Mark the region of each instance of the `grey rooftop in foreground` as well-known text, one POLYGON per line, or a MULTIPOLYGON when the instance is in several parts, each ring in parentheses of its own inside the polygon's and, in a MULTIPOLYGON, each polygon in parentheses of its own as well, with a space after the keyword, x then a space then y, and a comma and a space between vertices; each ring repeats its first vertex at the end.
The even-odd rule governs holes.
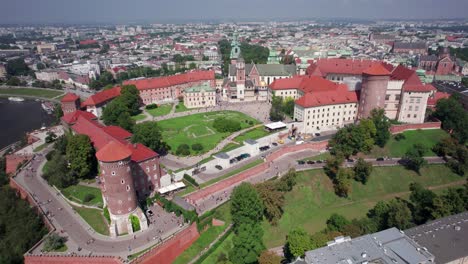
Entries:
POLYGON ((468 254, 468 212, 464 212, 459 214, 435 220, 419 226, 406 230, 405 233, 423 247, 427 248, 435 257, 435 261, 438 263, 446 263, 451 262, 458 263, 465 263, 461 261, 459 262, 457 260, 465 258, 467 262, 468 254))
POLYGON ((189 203, 179 196, 173 196, 175 197, 171 200, 175 203, 184 209, 188 211, 195 210, 195 207, 189 203))
POLYGON ((254 145, 258 143, 256 140, 250 139, 248 139, 244 141, 245 143, 250 145, 254 145))
POLYGON ((392 228, 372 234, 366 235, 352 239, 349 237, 338 237, 333 241, 328 242, 328 246, 306 252, 304 260, 294 263, 321 264, 361 264, 365 263, 392 264, 400 263, 421 264, 434 262, 434 257, 429 251, 425 250, 402 232, 396 228, 392 228))

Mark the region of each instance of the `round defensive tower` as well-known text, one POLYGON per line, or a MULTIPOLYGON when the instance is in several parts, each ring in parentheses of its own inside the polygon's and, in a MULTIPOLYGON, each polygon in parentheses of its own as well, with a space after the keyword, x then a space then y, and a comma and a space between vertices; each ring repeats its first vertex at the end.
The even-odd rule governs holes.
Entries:
POLYGON ((130 163, 131 151, 123 145, 115 141, 111 141, 95 154, 99 162, 101 174, 101 190, 103 195, 104 201, 108 208, 111 220, 110 227, 110 234, 113 236, 126 233, 130 234, 134 232, 130 218, 135 216, 139 219, 141 229, 147 229, 147 221, 145 216, 139 207, 134 186, 130 163))
POLYGON ((376 108, 384 108, 387 88, 391 73, 381 64, 375 64, 363 72, 362 77, 362 86, 360 94, 360 98, 358 112, 358 118, 368 118, 372 110, 376 108))

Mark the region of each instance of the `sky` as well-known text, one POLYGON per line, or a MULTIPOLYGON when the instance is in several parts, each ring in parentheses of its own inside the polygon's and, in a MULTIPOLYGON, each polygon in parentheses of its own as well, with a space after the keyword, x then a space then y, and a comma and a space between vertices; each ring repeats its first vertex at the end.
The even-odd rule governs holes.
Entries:
POLYGON ((131 23, 146 22, 150 23, 218 20, 227 21, 268 21, 282 19, 292 20, 297 19, 333 18, 380 19, 415 19, 468 18, 468 0, 163 0, 5 0, 0 0, 0 24, 62 23, 131 23))

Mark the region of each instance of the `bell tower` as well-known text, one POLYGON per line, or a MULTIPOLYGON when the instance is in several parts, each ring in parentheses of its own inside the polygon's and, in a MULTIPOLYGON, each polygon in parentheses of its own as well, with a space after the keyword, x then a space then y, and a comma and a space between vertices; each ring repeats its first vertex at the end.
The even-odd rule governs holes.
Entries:
POLYGON ((237 93, 237 97, 239 100, 243 100, 245 95, 245 83, 246 79, 245 68, 245 64, 244 60, 240 54, 239 56, 236 65, 236 76, 237 80, 236 81, 237 93))
POLYGON ((233 34, 233 39, 231 43, 231 55, 230 53, 231 64, 236 64, 241 52, 240 47, 238 40, 238 34, 236 30, 233 34))

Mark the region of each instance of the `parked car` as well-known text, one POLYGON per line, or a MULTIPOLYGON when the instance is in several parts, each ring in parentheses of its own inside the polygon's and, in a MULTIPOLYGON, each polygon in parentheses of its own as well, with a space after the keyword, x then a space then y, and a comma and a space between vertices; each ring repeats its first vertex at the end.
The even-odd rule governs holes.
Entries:
POLYGON ((347 161, 352 163, 353 161, 354 163, 354 159, 349 158, 348 160, 347 158, 347 161))
POLYGON ((215 168, 219 170, 222 170, 223 169, 222 166, 218 165, 216 165, 215 168))
POLYGON ((320 133, 315 133, 316 138, 317 137, 321 135, 320 133))
POLYGON ((308 163, 307 164, 311 165, 316 163, 315 162, 315 161, 310 160, 306 162, 308 163))
POLYGON ((274 146, 278 146, 278 143, 274 142, 271 144, 274 146))
POLYGON ((318 160, 317 159, 316 163, 320 164, 324 162, 322 160, 318 160))
POLYGON ((375 160, 377 161, 384 161, 384 158, 382 157, 380 157, 375 160))
POLYGON ((306 162, 302 160, 298 160, 297 163, 300 165, 304 165, 305 163, 306 162))

